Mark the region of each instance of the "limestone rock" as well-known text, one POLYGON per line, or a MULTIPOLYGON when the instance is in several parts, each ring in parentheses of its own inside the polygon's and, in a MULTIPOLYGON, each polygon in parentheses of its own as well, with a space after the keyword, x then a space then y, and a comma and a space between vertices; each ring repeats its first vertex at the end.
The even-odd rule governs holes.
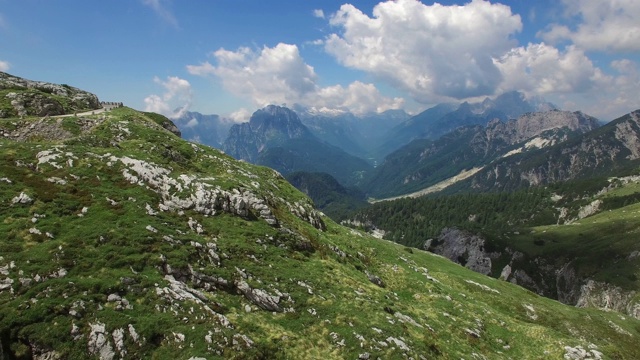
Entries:
POLYGON ((433 241, 429 243, 430 251, 443 256, 468 268, 479 273, 487 275, 491 273, 492 265, 491 258, 500 256, 495 254, 490 254, 485 251, 485 240, 478 236, 453 228, 445 228, 438 237, 435 246, 433 241))
POLYGON ((366 274, 369 281, 378 286, 382 288, 385 288, 386 286, 384 282, 383 282, 381 278, 375 275, 370 273, 367 270, 366 274))
POLYGON ((640 319, 640 303, 634 300, 636 293, 633 291, 625 291, 618 287, 609 284, 588 280, 581 288, 581 292, 578 300, 576 306, 581 307, 586 307, 590 306, 606 310, 613 310, 625 313, 637 319, 640 319))
POLYGON ((511 274, 511 270, 512 272, 511 266, 507 264, 503 269, 501 272, 499 279, 504 281, 508 280, 508 279, 511 274))
POLYGON ((20 193, 20 194, 12 199, 12 204, 31 204, 33 201, 33 199, 23 192, 20 193))
POLYGON ((239 281, 235 284, 237 288, 245 297, 256 305, 265 310, 276 312, 282 312, 283 310, 279 305, 280 300, 280 296, 274 296, 270 295, 264 291, 259 289, 252 289, 245 281, 239 281))
POLYGON ((108 334, 104 323, 98 322, 94 324, 89 323, 91 331, 90 329, 88 344, 88 350, 90 354, 98 356, 100 360, 112 360, 116 355, 111 344, 108 339, 108 334))
POLYGON ((15 117, 31 115, 35 116, 58 115, 69 113, 79 110, 90 110, 102 108, 100 102, 97 96, 93 94, 71 86, 54 84, 45 82, 34 81, 14 76, 0 71, 0 89, 9 89, 14 90, 7 94, 4 99, 0 99, 0 102, 7 102, 12 106, 12 111, 3 111, 0 115, 0 117, 15 117), (62 103, 54 97, 62 97, 67 99, 68 108, 65 108, 65 103, 62 103))

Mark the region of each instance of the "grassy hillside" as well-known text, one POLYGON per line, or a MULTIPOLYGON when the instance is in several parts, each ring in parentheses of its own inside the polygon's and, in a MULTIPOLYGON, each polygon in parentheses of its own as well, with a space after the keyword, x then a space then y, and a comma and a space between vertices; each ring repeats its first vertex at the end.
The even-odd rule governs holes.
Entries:
POLYGON ((68 114, 85 111, 99 109, 101 105, 96 95, 65 84, 61 85, 24 79, 0 71, 0 118, 8 118, 30 116, 39 116, 68 114))
MULTIPOLYGON (((426 240, 440 252, 460 246, 456 242, 446 243, 443 229, 453 227, 483 237, 483 249, 474 255, 487 258, 493 277, 501 277, 507 264, 516 278, 511 279, 541 294, 574 304, 589 295, 580 287, 592 280, 606 286, 596 306, 618 308, 626 313, 640 315, 640 296, 636 295, 640 288, 640 236, 640 177, 631 176, 620 178, 596 178, 510 192, 475 194, 444 195, 377 203, 361 211, 353 217, 358 223, 385 230, 385 238, 406 245, 422 248, 426 240), (617 299, 606 300, 608 290, 615 291, 617 299)), ((478 251, 468 244, 467 254, 478 251)), ((457 261, 464 263, 468 254, 457 261)))
POLYGON ((639 359, 640 321, 617 314, 566 306, 505 282, 479 275, 440 257, 373 238, 319 216, 308 199, 272 170, 237 161, 214 149, 185 142, 144 114, 123 107, 104 115, 80 119, 73 132, 60 130, 64 124, 55 119, 0 120, 4 133, 25 132, 20 141, 0 140, 0 301, 0 351, 5 358, 153 358, 157 359, 222 358, 251 359, 265 358, 322 359, 468 358, 559 359, 572 352, 617 359, 639 359))

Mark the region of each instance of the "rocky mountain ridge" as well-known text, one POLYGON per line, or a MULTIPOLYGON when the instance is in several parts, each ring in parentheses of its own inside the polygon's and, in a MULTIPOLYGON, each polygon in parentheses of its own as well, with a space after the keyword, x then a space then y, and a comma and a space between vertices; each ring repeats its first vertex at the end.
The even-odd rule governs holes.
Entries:
POLYGON ((309 129, 303 124, 295 112, 285 107, 271 105, 255 112, 248 123, 233 125, 222 149, 235 158, 244 160, 257 164, 271 167, 286 175, 296 171, 319 172, 327 173, 335 178, 342 184, 348 186, 358 184, 373 167, 364 160, 349 154, 339 148, 323 142, 313 135, 309 129))
POLYGON ((599 125, 596 119, 578 112, 552 110, 543 112, 525 114, 518 118, 504 122, 496 119, 491 121, 485 126, 480 125, 461 127, 437 140, 417 140, 389 155, 383 164, 376 169, 365 188, 373 197, 381 197, 405 194, 420 190, 457 175, 461 172, 473 168, 481 168, 509 155, 520 153, 557 143, 567 141, 570 137, 596 129, 599 125))
POLYGON ((500 95, 493 99, 485 98, 482 102, 474 103, 465 102, 461 104, 439 104, 416 115, 390 130, 388 136, 375 153, 383 157, 389 154, 416 139, 426 139, 435 140, 463 126, 479 125, 484 126, 491 121, 496 119, 505 122, 519 117, 524 114, 532 112, 543 112, 556 109, 556 106, 538 98, 527 99, 523 93, 512 91, 500 95))
POLYGON ((83 90, 67 85, 61 85, 38 81, 34 81, 14 76, 0 71, 0 118, 34 116, 59 115, 98 109, 102 107, 97 96, 83 90))
POLYGON ((511 156, 505 157, 484 168, 473 177, 455 186, 464 187, 470 187, 479 191, 491 190, 497 186, 504 188, 514 188, 539 185, 601 175, 624 175, 637 164, 640 154, 640 143, 637 139, 640 134, 640 127, 639 123, 640 111, 635 111, 611 122, 593 131, 586 132, 560 143, 548 142, 551 146, 544 147, 538 151, 522 153, 514 152, 511 156))
POLYGON ((191 111, 180 112, 181 117, 171 119, 180 130, 183 138, 187 140, 222 149, 224 141, 228 137, 229 131, 235 123, 229 119, 225 119, 216 114, 207 115, 191 111))
POLYGON ((297 115, 292 111, 287 108, 274 105, 270 105, 262 109, 257 110, 251 117, 248 123, 237 124, 231 127, 229 134, 223 145, 225 152, 238 159, 243 159, 252 162, 256 162, 260 152, 264 151, 268 146, 277 146, 281 145, 288 140, 308 138, 312 136, 308 129, 303 125, 297 115))

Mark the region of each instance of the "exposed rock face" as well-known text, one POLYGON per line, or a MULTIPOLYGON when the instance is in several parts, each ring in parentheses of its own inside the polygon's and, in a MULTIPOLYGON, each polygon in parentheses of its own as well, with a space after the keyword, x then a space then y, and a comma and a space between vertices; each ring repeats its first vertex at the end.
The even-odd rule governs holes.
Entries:
POLYGON ((634 298, 637 293, 622 290, 621 288, 604 283, 588 280, 581 288, 580 296, 577 302, 576 306, 581 307, 595 307, 606 310, 612 310, 625 313, 640 320, 640 302, 634 298))
POLYGON ((91 329, 89 335, 88 346, 88 350, 90 354, 98 356, 100 360, 112 360, 116 355, 113 349, 113 347, 108 338, 109 335, 105 328, 105 324, 99 322, 95 324, 89 324, 91 329))
POLYGON ((284 310, 279 306, 280 298, 281 297, 277 296, 270 295, 263 290, 259 289, 252 289, 247 283, 243 281, 239 281, 236 285, 237 289, 249 300, 261 308, 268 311, 278 312, 282 312, 284 310))
POLYGON ((516 144, 532 138, 551 130, 564 128, 570 131, 577 131, 582 133, 590 131, 599 127, 597 119, 579 112, 574 112, 555 110, 529 113, 521 116, 514 120, 510 120, 506 122, 492 121, 487 126, 487 130, 488 138, 496 137, 500 137, 510 144, 516 144))
MULTIPOLYGON (((417 140, 387 156, 384 163, 376 169, 367 189, 374 197, 384 197, 412 193, 420 187, 424 189, 450 179, 451 184, 464 181, 467 186, 475 187, 480 185, 489 187, 498 186, 502 189, 506 185, 502 182, 490 181, 495 178, 501 179, 511 174, 511 169, 507 167, 496 169, 494 174, 490 169, 503 158, 508 158, 515 154, 530 152, 536 149, 564 142, 581 134, 597 128, 599 125, 596 119, 579 112, 558 111, 554 110, 525 114, 516 119, 508 120, 498 117, 479 125, 459 127, 436 140, 417 140), (457 174, 461 174, 471 168, 477 169, 471 174, 461 179, 454 180, 457 174), (466 180, 468 177, 476 181, 466 180)), ((528 176, 534 178, 528 182, 533 184, 542 181, 542 174, 536 173, 528 176)))
POLYGON ((14 90, 5 95, 4 99, 0 99, 0 102, 8 102, 11 106, 13 110, 0 110, 0 118, 9 117, 59 115, 76 111, 97 109, 101 108, 100 102, 96 95, 90 93, 71 86, 54 84, 50 83, 33 81, 21 78, 2 72, 0 72, 0 89, 14 90), (66 101, 58 100, 63 97, 66 101))
POLYGON ((585 133, 560 145, 548 147, 546 151, 526 154, 529 156, 508 157, 488 166, 472 178, 471 186, 477 190, 490 190, 497 187, 504 188, 507 184, 512 188, 541 185, 556 182, 578 179, 585 175, 608 174, 613 170, 628 165, 630 161, 638 159, 640 155, 640 144, 637 140, 640 136, 640 109, 602 126, 596 131, 585 133))
POLYGON ((170 122, 167 118, 167 121, 165 121, 160 125, 164 128, 177 136, 181 137, 182 136, 181 132, 177 126, 171 121, 170 122))
POLYGON ((640 158, 640 141, 637 135, 638 131, 638 124, 640 124, 640 111, 636 111, 631 113, 630 114, 630 121, 626 122, 622 122, 616 125, 615 138, 621 142, 630 153, 626 159, 633 160, 640 158))
POLYGON ((481 237, 456 229, 444 228, 435 242, 430 242, 427 250, 443 256, 468 268, 479 273, 487 275, 491 273, 492 268, 491 258, 496 256, 496 254, 488 254, 485 250, 485 240, 481 237))
POLYGON ((256 161, 259 153, 263 151, 268 145, 278 145, 289 139, 298 139, 312 136, 308 129, 304 126, 297 115, 291 110, 287 108, 273 105, 270 105, 255 112, 248 123, 237 124, 230 128, 228 139, 224 142, 223 149, 230 155, 238 159, 242 159, 252 162, 256 161))
MULTIPOLYGON (((573 260, 562 264, 553 264, 543 258, 537 257, 529 258, 506 247, 505 252, 511 255, 511 260, 502 270, 499 278, 524 287, 543 296, 554 298, 563 303, 580 307, 592 307, 607 310, 617 311, 640 319, 640 302, 635 297, 636 293, 632 291, 625 291, 619 287, 579 277, 576 273, 573 260), (533 273, 529 270, 523 269, 538 269, 533 273)), ((437 239, 428 239, 424 245, 425 249, 446 257, 472 270, 487 275, 493 272, 491 260, 500 257, 502 253, 487 253, 484 248, 485 240, 478 236, 455 229, 444 229, 437 239)), ((629 257, 633 259, 637 254, 632 253, 629 257)))

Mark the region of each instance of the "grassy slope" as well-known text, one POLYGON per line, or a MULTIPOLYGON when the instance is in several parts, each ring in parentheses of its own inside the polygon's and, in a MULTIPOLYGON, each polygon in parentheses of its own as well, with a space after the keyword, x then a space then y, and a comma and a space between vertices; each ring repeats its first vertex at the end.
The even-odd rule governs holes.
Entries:
MULTIPOLYGON (((640 290, 640 285, 637 280, 640 275, 640 258, 630 259, 629 255, 635 251, 640 251, 640 203, 633 204, 609 210, 605 210, 597 214, 566 225, 550 225, 534 227, 518 235, 513 235, 507 240, 502 239, 508 246, 532 256, 541 256, 551 260, 555 258, 574 258, 578 259, 576 266, 579 270, 579 275, 619 286, 627 290, 640 290)), ((631 183, 599 196, 594 196, 591 200, 601 199, 606 204, 613 199, 635 196, 640 190, 640 183, 631 183)))
POLYGON ((474 353, 493 358, 562 358, 565 346, 587 346, 594 343, 609 358, 640 358, 637 342, 640 335, 640 322, 616 314, 566 306, 512 285, 479 275, 437 256, 376 239, 339 226, 325 218, 327 231, 319 231, 291 214, 284 204, 308 200, 271 170, 236 161, 209 147, 191 145, 153 125, 151 120, 126 108, 111 113, 114 118, 98 126, 91 134, 67 141, 55 163, 62 168, 37 163, 37 153, 53 148, 54 143, 18 143, 0 140, 0 177, 9 179, 0 182, 0 267, 7 265, 12 291, 0 291, 0 334, 5 350, 27 358, 29 342, 58 352, 66 358, 85 358, 90 324, 105 323, 108 341, 113 344, 112 331, 133 326, 142 339, 137 342, 127 332, 124 341, 127 357, 168 359, 199 357, 250 358, 356 358, 365 351, 376 357, 474 358, 474 353), (189 209, 183 213, 158 211, 159 195, 146 187, 129 183, 123 177, 124 165, 98 157, 108 153, 118 157, 129 156, 171 169, 172 178, 184 173, 208 178, 223 189, 252 188, 259 196, 279 198, 269 205, 281 224, 295 234, 290 235, 256 218, 245 219, 225 213, 208 217, 189 209), (237 292, 223 289, 204 291, 209 307, 226 316, 235 328, 226 328, 198 302, 189 300, 171 302, 156 293, 168 284, 159 270, 163 256, 173 269, 184 269, 189 265, 203 273, 234 280, 246 274, 249 285, 271 293, 288 293, 293 301, 281 300, 282 306, 295 309, 289 313, 273 313, 258 308, 237 292), (214 267, 194 244, 216 242, 222 265, 214 267), (130 301, 132 309, 118 310, 106 297, 116 292, 130 301), (44 277, 64 268, 67 275, 22 285, 19 278, 44 277), (30 204, 11 204, 11 200, 23 191, 36 200, 30 204), (365 270, 380 277, 386 284, 385 289, 368 282, 365 270), (200 223, 205 231, 198 235, 187 224, 189 218, 200 223), (254 343, 248 348, 235 334, 247 335, 254 343), (409 348, 404 350, 390 338, 401 339, 409 348), (55 177, 68 181, 63 185, 47 181, 55 177), (148 216, 146 204, 159 212, 148 216), (42 235, 28 232, 33 227, 41 231, 42 235), (119 136, 117 148, 110 143, 119 136))

